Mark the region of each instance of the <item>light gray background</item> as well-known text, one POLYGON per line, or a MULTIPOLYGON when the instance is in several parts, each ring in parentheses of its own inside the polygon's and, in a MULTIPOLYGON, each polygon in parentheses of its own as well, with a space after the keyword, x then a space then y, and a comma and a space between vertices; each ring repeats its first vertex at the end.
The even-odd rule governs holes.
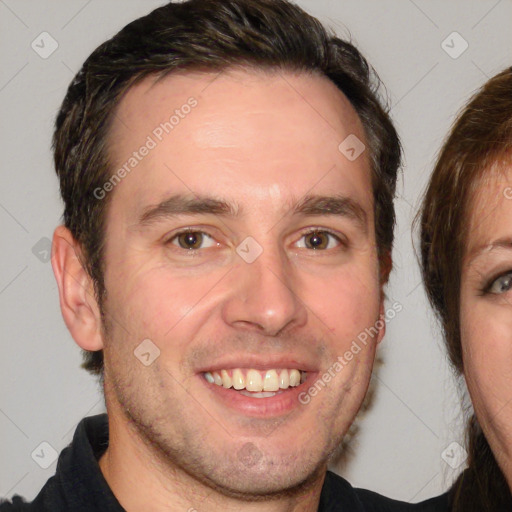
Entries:
MULTIPOLYGON (((349 34, 377 70, 387 87, 393 107, 391 112, 403 141, 406 163, 397 201, 398 225, 394 255, 395 268, 388 291, 389 305, 398 300, 404 308, 390 323, 379 353, 386 360, 377 380, 378 388, 374 406, 360 422, 360 432, 350 447, 351 461, 338 470, 353 483, 407 501, 419 501, 446 489, 463 465, 454 471, 440 456, 451 442, 462 441, 457 394, 433 317, 426 304, 411 241, 411 223, 436 154, 459 108, 486 79, 512 63, 511 39, 512 0, 302 0, 297 3, 345 36, 349 34), (470 44, 467 50, 455 60, 440 45, 455 30, 470 44)), ((1 345, 0 448, 0 497, 18 493, 32 499, 55 470, 56 462, 42 470, 30 455, 45 440, 59 452, 71 441, 75 426, 82 417, 105 411, 96 381, 80 368, 80 353, 61 319, 57 290, 50 263, 41 261, 31 252, 35 245, 44 256, 44 237, 51 239, 54 227, 59 223, 62 208, 49 147, 55 114, 74 75, 91 51, 130 21, 164 3, 160 0, 37 0, 0 0, 0 77, 1 161, 0 218, 2 241, 0 284, 1 345), (47 31, 60 45, 52 55, 43 60, 30 45, 43 31, 47 31)), ((447 42, 457 50, 458 41, 447 42)))

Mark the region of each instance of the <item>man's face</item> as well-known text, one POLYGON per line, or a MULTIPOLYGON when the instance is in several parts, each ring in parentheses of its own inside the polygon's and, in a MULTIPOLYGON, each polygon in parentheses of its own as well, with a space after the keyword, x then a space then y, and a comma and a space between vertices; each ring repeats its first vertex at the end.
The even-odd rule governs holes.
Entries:
POLYGON ((270 494, 300 484, 320 471, 355 417, 368 387, 378 335, 344 357, 359 334, 379 319, 381 293, 374 228, 372 188, 367 150, 352 162, 337 147, 351 134, 364 141, 363 126, 348 101, 328 79, 301 74, 233 70, 220 73, 185 73, 160 80, 147 79, 130 89, 120 104, 109 136, 113 167, 117 171, 138 151, 125 177, 114 188, 107 219, 105 259, 106 310, 110 330, 105 343, 105 375, 107 403, 111 417, 117 413, 119 422, 129 419, 152 456, 166 467, 178 468, 226 493, 270 494), (169 201, 155 210, 156 206, 177 194, 197 202, 209 198, 233 205, 231 215, 212 208, 212 200, 195 212, 179 212, 183 202, 169 201), (328 196, 336 202, 307 200, 307 196, 328 196), (160 127, 174 114, 172 129, 160 127), (304 382, 294 384, 297 374, 296 369, 304 382), (317 382, 316 392, 307 392, 317 382))

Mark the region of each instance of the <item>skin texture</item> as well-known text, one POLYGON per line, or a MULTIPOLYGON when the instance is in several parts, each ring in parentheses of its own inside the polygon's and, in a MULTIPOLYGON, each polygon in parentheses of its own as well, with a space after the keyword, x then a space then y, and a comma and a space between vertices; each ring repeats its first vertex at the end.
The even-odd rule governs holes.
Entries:
POLYGON ((467 253, 464 258, 461 279, 461 335, 463 354, 464 374, 477 417, 494 454, 512 490, 512 391, 510 384, 512 377, 512 268, 512 202, 510 198, 511 166, 492 173, 488 182, 480 184, 471 208, 471 216, 468 233, 467 253))
POLYGON ((126 510, 214 510, 316 511, 329 456, 353 422, 367 390, 377 344, 384 334, 385 327, 306 405, 296 404, 285 411, 256 415, 230 406, 205 384, 201 371, 221 362, 243 367, 250 356, 264 361, 284 357, 321 374, 346 352, 361 331, 374 325, 383 313, 383 295, 375 239, 370 166, 367 151, 351 162, 337 148, 350 133, 365 141, 361 122, 347 99, 328 79, 304 74, 233 69, 219 73, 182 73, 157 81, 150 77, 131 88, 120 103, 109 137, 114 169, 120 168, 156 127, 194 96, 198 103, 110 193, 114 195, 108 212, 106 243, 106 334, 102 329, 98 307, 92 296, 92 284, 79 263, 79 248, 63 226, 55 230, 53 264, 58 283, 64 319, 78 346, 90 350, 105 349, 105 392, 111 442, 99 465, 115 495, 126 510), (239 204, 242 213, 237 219, 211 214, 182 215, 139 225, 140 213, 175 193, 209 195, 239 204), (292 215, 290 206, 307 194, 344 195, 359 205, 366 217, 362 223, 350 215, 292 215), (199 251, 181 248, 175 232, 188 227, 207 233, 199 251), (161 354, 150 366, 144 366, 133 354, 143 339, 151 339, 161 354), (264 251, 253 263, 247 263, 235 250, 250 235, 264 251), (342 241, 324 233, 320 249, 313 249, 305 229, 333 230, 342 241))

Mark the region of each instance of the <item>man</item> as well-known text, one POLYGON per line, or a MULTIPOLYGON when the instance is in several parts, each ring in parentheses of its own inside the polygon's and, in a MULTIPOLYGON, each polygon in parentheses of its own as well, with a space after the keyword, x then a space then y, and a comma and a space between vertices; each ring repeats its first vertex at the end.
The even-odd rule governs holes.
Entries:
POLYGON ((54 138, 55 162, 65 206, 64 225, 55 229, 52 259, 64 320, 75 341, 85 352, 84 367, 101 378, 108 414, 83 419, 71 444, 60 456, 56 476, 50 479, 30 507, 14 499, 19 510, 190 511, 443 510, 439 501, 412 506, 357 489, 327 470, 327 464, 357 414, 367 390, 376 349, 385 332, 383 289, 390 273, 394 218, 393 199, 401 152, 396 132, 376 97, 367 63, 353 46, 327 34, 318 21, 285 0, 194 0, 162 7, 128 25, 87 59, 68 91, 58 116, 54 138))

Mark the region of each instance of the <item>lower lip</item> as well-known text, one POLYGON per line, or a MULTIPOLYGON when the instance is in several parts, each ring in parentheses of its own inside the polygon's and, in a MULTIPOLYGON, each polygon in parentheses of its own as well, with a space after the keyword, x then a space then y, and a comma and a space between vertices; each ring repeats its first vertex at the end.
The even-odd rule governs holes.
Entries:
POLYGON ((261 398, 255 398, 244 395, 232 388, 228 389, 207 381, 202 374, 198 375, 204 384, 214 395, 219 400, 225 405, 245 415, 256 417, 264 417, 277 416, 289 413, 295 409, 303 406, 298 398, 300 394, 306 390, 314 380, 314 378, 317 372, 308 372, 306 381, 295 387, 291 387, 271 397, 261 398))

